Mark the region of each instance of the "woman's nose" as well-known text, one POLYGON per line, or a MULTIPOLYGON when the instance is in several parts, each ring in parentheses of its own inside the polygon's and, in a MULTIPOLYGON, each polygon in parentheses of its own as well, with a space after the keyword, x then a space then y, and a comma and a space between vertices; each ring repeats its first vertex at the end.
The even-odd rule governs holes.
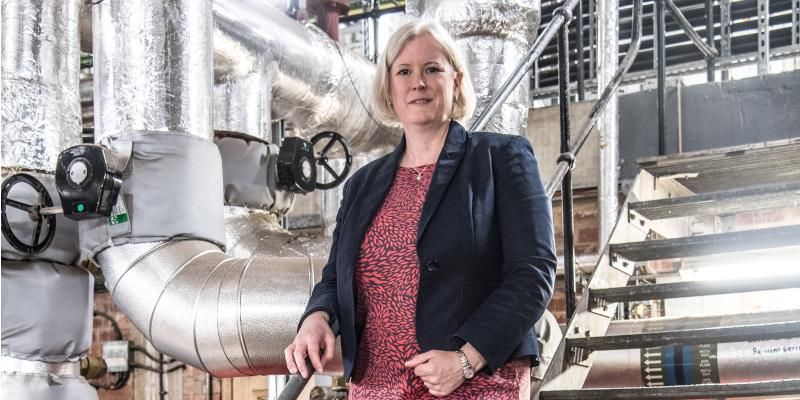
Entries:
POLYGON ((425 80, 419 77, 415 77, 414 80, 413 89, 424 89, 426 86, 425 80))

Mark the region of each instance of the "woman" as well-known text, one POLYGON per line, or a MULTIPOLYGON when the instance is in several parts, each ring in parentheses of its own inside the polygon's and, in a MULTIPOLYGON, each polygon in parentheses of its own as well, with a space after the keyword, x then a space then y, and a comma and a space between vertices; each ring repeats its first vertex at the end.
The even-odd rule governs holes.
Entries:
POLYGON ((530 367, 539 355, 533 326, 550 301, 555 275, 555 260, 550 200, 544 191, 530 144, 524 137, 483 133, 469 133, 456 121, 469 119, 474 108, 474 92, 454 42, 440 26, 431 22, 407 22, 391 37, 376 71, 372 107, 381 119, 402 123, 405 135, 394 152, 363 167, 346 183, 338 215, 331 253, 320 282, 315 286, 295 339, 284 351, 289 371, 309 375, 304 360, 307 355, 318 372, 333 356, 335 340, 331 326, 339 326, 346 379, 351 377, 350 399, 390 399, 447 397, 455 399, 529 399, 530 367))

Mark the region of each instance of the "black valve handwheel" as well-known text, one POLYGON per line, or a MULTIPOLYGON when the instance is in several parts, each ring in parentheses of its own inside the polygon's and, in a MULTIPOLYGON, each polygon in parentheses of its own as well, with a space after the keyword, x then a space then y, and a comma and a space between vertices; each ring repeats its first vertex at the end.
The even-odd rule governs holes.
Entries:
POLYGON ((28 254, 38 254, 47 249, 55 236, 56 216, 52 214, 41 214, 40 210, 45 207, 53 207, 53 201, 47 190, 42 183, 31 175, 20 173, 8 177, 2 184, 2 233, 8 242, 19 251, 28 254), (32 221, 36 223, 32 237, 31 244, 24 244, 13 232, 7 218, 7 206, 27 212, 32 221), (24 183, 32 187, 38 194, 38 200, 36 204, 27 204, 7 197, 14 186, 20 183, 24 183), (46 234, 42 240, 42 230, 46 224, 46 234))
MULTIPOLYGON (((334 179, 330 182, 324 183, 319 181, 315 184, 317 189, 327 190, 335 187, 341 184, 347 177, 352 165, 352 157, 350 145, 346 139, 341 135, 335 132, 329 131, 325 131, 316 135, 311 138, 311 142, 314 148, 316 163, 327 171, 334 179), (335 171, 328 162, 328 156, 338 144, 345 156, 345 162, 344 166, 340 172, 335 171)), ((322 174, 316 174, 320 178, 322 174)))

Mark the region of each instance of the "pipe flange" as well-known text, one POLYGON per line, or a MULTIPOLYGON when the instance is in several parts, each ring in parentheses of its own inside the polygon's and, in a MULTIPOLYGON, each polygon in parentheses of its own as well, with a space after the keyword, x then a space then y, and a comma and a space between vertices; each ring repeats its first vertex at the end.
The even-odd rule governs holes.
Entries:
POLYGON ((553 13, 554 17, 558 15, 563 15, 564 19, 565 19, 564 24, 569 24, 572 20, 573 16, 573 12, 571 9, 564 7, 558 7, 553 13))

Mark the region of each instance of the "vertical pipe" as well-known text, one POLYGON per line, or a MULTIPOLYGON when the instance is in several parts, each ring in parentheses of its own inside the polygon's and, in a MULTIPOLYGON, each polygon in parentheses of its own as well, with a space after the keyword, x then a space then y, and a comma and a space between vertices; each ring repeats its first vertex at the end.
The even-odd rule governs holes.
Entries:
POLYGON ((657 82, 658 131, 658 155, 666 155, 665 109, 665 99, 666 85, 665 80, 666 70, 665 31, 664 0, 655 0, 656 8, 656 22, 654 26, 656 37, 657 82))
MULTIPOLYGON (((564 245, 563 249, 566 303, 567 319, 571 318, 576 308, 576 292, 574 262, 573 215, 571 171, 567 171, 562 182, 561 194, 562 198, 562 212, 564 245)), ((569 29, 568 20, 558 31, 558 72, 561 140, 560 149, 562 155, 568 154, 571 150, 569 107, 569 41, 568 37, 569 29)))
MULTIPOLYGON (((600 154, 599 181, 599 195, 598 195, 600 214, 599 238, 603 242, 608 239, 616 222, 618 207, 618 171, 619 149, 618 96, 615 92, 610 98, 600 120, 599 139, 600 154)), ((598 2, 598 79, 598 91, 602 90, 611 83, 618 66, 618 40, 619 0, 609 0, 598 2)))
POLYGON ((374 63, 378 63, 379 48, 379 40, 379 33, 378 29, 379 29, 378 23, 379 19, 378 15, 379 7, 378 0, 371 0, 372 8, 372 15, 371 15, 373 31, 372 38, 373 52, 372 56, 372 60, 374 63))
POLYGON ((160 400, 165 400, 167 392, 165 391, 164 382, 164 357, 162 353, 159 353, 159 358, 158 362, 159 366, 159 396, 160 400))
POLYGON ((207 384, 207 400, 213 400, 213 393, 214 389, 213 376, 209 373, 206 374, 207 384))
MULTIPOLYGON (((595 18, 596 5, 595 0, 588 0, 589 8, 589 54, 590 58, 589 62, 590 78, 596 78, 596 55, 597 57, 596 51, 597 49, 595 37, 597 32, 596 27, 596 16, 595 18)), ((597 93, 602 93, 598 87, 597 93)))
MULTIPOLYGON (((715 47, 714 40, 714 23, 713 0, 705 0, 706 29, 707 42, 711 47, 715 47)), ((707 82, 714 82, 715 78, 715 61, 713 57, 706 57, 707 82)))
MULTIPOLYGON (((731 53, 731 16, 730 12, 731 8, 731 0, 720 0, 720 37, 721 35, 720 44, 720 57, 725 58, 730 57, 731 53)), ((721 80, 725 81, 729 79, 729 72, 727 68, 723 68, 721 80)), ((800 0, 793 0, 796 2, 800 0)))
POLYGON ((578 100, 581 101, 585 100, 584 63, 584 37, 583 14, 583 2, 582 0, 578 2, 576 9, 577 13, 577 17, 575 26, 576 30, 577 58, 577 82, 578 100))
POLYGON ((768 0, 757 0, 758 14, 758 74, 760 77, 769 73, 770 52, 769 17, 769 4, 768 0))
POLYGON ((96 142, 105 136, 132 130, 142 130, 186 133, 210 140, 213 135, 212 117, 213 51, 211 36, 212 24, 211 1, 179 0, 166 0, 153 2, 105 1, 93 5, 94 101, 96 142))

